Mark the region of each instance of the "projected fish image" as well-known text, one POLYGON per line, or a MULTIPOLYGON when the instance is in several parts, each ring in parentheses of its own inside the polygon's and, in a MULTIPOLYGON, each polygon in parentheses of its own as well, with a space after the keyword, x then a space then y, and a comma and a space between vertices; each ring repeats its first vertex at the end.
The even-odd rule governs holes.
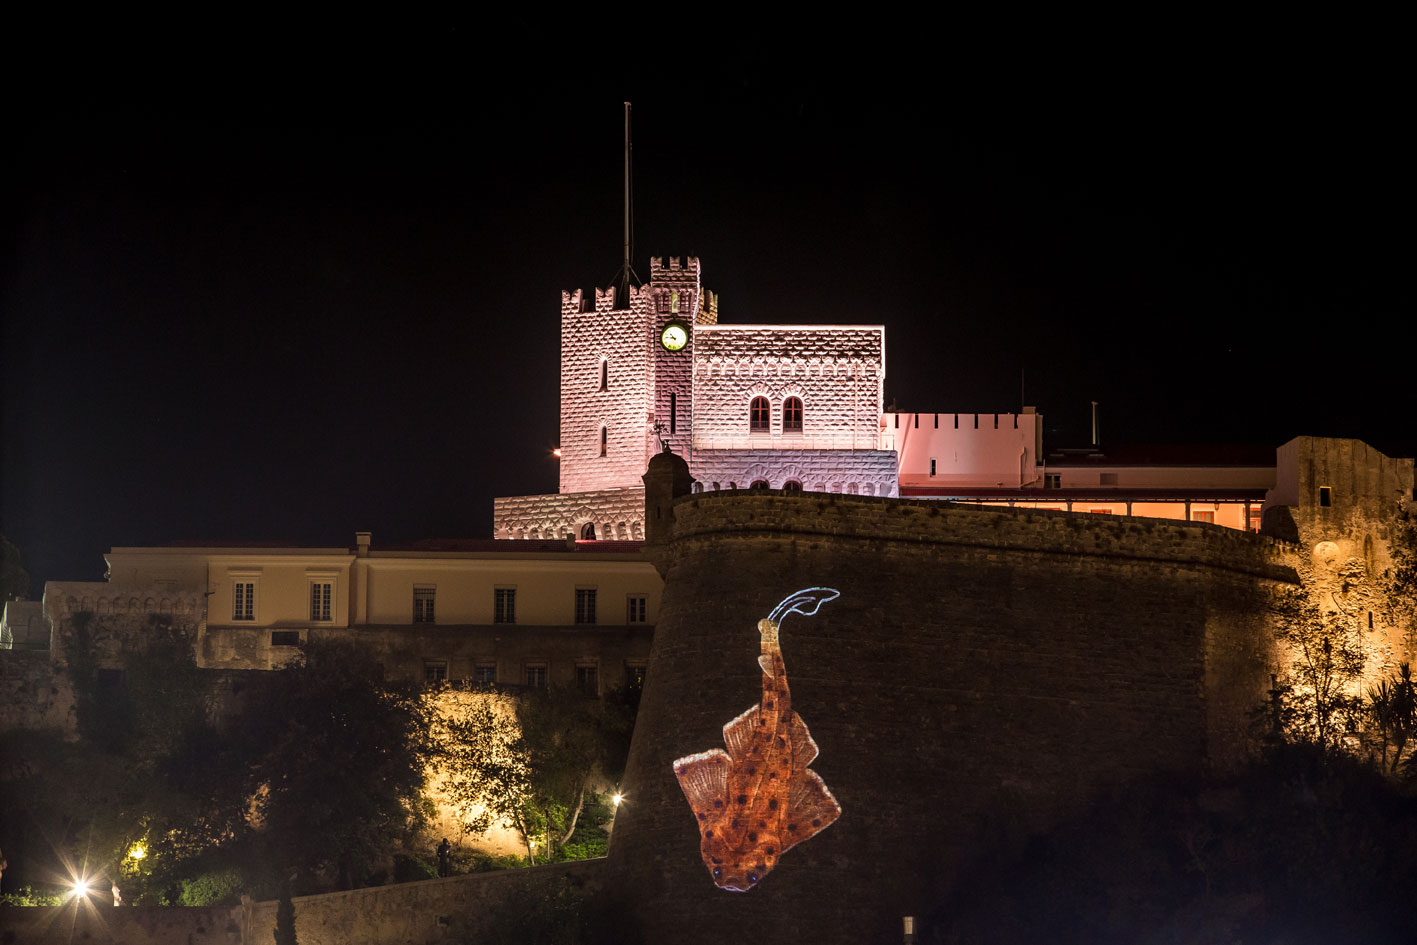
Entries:
POLYGON ((698 822, 701 835, 701 856, 718 887, 743 893, 757 886, 788 850, 818 833, 839 818, 842 809, 818 774, 808 768, 819 752, 802 718, 793 710, 779 639, 779 629, 788 614, 814 615, 821 605, 840 596, 836 589, 815 587, 797 591, 778 604, 767 618, 758 621, 761 644, 762 693, 760 702, 724 726, 725 751, 717 748, 678 759, 672 767, 698 822))

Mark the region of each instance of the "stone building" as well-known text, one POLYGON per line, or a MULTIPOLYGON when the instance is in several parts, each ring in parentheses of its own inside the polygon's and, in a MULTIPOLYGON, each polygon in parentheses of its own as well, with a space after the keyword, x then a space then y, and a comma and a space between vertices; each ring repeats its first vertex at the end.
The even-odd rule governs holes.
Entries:
POLYGON ((649 283, 629 289, 628 308, 616 308, 615 290, 596 290, 590 308, 582 291, 562 294, 560 489, 559 494, 498 498, 494 510, 494 535, 504 539, 562 538, 641 539, 644 531, 642 475, 649 459, 664 445, 685 457, 702 489, 775 488, 871 495, 896 495, 896 454, 881 426, 885 357, 884 327, 879 325, 719 325, 717 298, 701 285, 699 259, 651 259, 649 283))
POLYGON ((569 542, 428 541, 404 546, 374 546, 369 533, 360 532, 353 546, 342 548, 208 546, 118 547, 107 553, 107 582, 47 582, 42 601, 8 608, 5 626, 19 645, 0 656, 0 728, 73 727, 74 698, 64 668, 69 650, 80 645, 92 651, 100 667, 120 671, 124 655, 141 650, 156 620, 181 626, 201 669, 232 671, 278 669, 310 639, 341 640, 364 649, 390 677, 517 687, 575 686, 592 696, 644 676, 663 583, 637 543, 569 542))
POLYGON ((700 261, 652 258, 648 285, 629 288, 629 300, 617 300, 614 289, 563 293, 561 311, 559 493, 495 499, 493 532, 500 539, 586 538, 636 540, 643 538, 643 493, 639 478, 649 459, 665 445, 684 458, 700 491, 760 488, 913 498, 1198 521, 1258 532, 1265 492, 1276 484, 1274 455, 1222 448, 1103 451, 1096 442, 1086 449, 1044 451, 1042 416, 1026 405, 1017 413, 901 413, 883 404, 886 356, 883 325, 724 324, 718 297, 701 285, 700 261))

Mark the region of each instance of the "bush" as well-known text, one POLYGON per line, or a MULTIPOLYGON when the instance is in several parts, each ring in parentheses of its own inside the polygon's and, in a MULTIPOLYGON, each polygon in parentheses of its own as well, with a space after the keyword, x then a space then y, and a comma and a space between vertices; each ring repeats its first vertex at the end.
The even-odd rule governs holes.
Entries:
POLYGON ((243 887, 242 877, 237 869, 226 869, 199 874, 193 878, 181 880, 178 904, 188 906, 234 905, 239 902, 243 887))
POLYGON ((15 906, 55 906, 62 905, 65 897, 62 893, 50 888, 37 889, 30 886, 23 886, 12 892, 0 896, 0 903, 15 906))

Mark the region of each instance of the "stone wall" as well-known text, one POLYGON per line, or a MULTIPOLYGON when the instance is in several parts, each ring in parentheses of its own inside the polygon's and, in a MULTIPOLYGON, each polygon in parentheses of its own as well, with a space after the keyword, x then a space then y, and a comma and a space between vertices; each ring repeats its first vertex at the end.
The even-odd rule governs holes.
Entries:
POLYGON ((74 724, 75 697, 71 682, 63 669, 55 664, 48 650, 0 650, 0 732, 46 728, 71 729, 74 724))
MULTIPOLYGON (((593 524, 600 540, 642 540, 644 536, 644 489, 638 485, 632 487, 550 495, 504 497, 494 498, 493 535, 499 539, 524 539, 577 537, 586 523, 593 524)), ((642 467, 636 474, 636 483, 643 472, 642 467)))
POLYGON ((791 326, 745 325, 700 328, 695 334, 694 373, 694 446, 710 448, 715 438, 748 436, 750 402, 756 396, 766 397, 771 405, 771 437, 782 437, 782 403, 788 397, 799 397, 803 404, 801 439, 832 438, 849 441, 856 436, 859 448, 874 448, 879 431, 884 377, 884 328, 879 326, 791 326))
POLYGON ((1353 690, 1360 695, 1383 678, 1393 675, 1400 663, 1413 661, 1417 654, 1412 603, 1390 598, 1384 584, 1385 573, 1392 567, 1393 525, 1403 510, 1413 505, 1414 460, 1389 457, 1358 439, 1299 437, 1279 447, 1275 487, 1266 497, 1266 527, 1298 540, 1287 562, 1297 570, 1313 603, 1331 620, 1357 634, 1366 657, 1364 671, 1353 690))
POLYGON ((716 942, 725 928, 753 928, 755 936, 774 941, 890 941, 899 935, 899 918, 939 903, 1002 821, 1043 829, 1102 793, 1138 780, 1232 765, 1242 747, 1248 709, 1264 700, 1275 658, 1269 638, 1269 593, 1294 584, 1295 572, 1277 562, 1284 546, 1264 538, 1209 525, 838 496, 704 493, 675 501, 672 537, 653 551, 667 582, 624 788, 631 800, 618 818, 610 856, 615 873, 633 895, 649 941, 716 942), (670 768, 677 757, 722 746, 722 726, 759 699, 757 621, 790 591, 821 584, 842 591, 814 617, 791 616, 780 636, 794 703, 822 751, 814 766, 844 808, 839 822, 795 849, 749 894, 717 890, 700 859, 698 829, 670 768))
MULTIPOLYGON (((439 942, 480 942, 488 923, 509 895, 533 893, 565 884, 588 896, 602 895, 605 885, 605 860, 589 860, 517 870, 477 874, 294 898, 296 930, 300 945, 420 945, 439 942)), ((267 901, 246 906, 243 922, 243 945, 265 945, 273 940, 277 902, 267 901)))
MULTIPOLYGON (((86 901, 53 907, 20 907, 0 906, 0 942, 4 945, 148 945, 242 945, 256 940, 242 937, 241 910, 228 907, 113 907, 107 904, 97 905, 86 901)), ((273 940, 268 932, 261 945, 273 940)))

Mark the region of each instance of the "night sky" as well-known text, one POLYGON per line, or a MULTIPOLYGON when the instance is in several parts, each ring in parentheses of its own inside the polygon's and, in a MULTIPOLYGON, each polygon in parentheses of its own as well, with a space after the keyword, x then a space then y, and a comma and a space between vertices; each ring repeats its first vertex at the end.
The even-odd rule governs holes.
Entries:
POLYGON ((1024 370, 1027 402, 1044 412, 1049 448, 1086 444, 1090 401, 1100 401, 1103 446, 1173 443, 1279 444, 1298 434, 1361 437, 1391 455, 1417 455, 1413 418, 1411 106, 1395 27, 1327 22, 1280 37, 1275 24, 1034 24, 1029 38, 998 26, 857 25, 810 35, 765 22, 731 31, 656 19, 636 22, 474 29, 439 23, 354 36, 210 37, 178 47, 53 43, 49 71, 8 103, 0 280, 4 398, 0 528, 22 549, 38 595, 45 580, 98 580, 108 547, 209 539, 347 545, 364 528, 379 542, 490 535, 492 496, 556 491, 559 292, 609 284, 620 264, 622 103, 634 102, 637 271, 647 278, 649 256, 698 255, 725 322, 885 323, 888 399, 906 411, 1017 411, 1024 370))

